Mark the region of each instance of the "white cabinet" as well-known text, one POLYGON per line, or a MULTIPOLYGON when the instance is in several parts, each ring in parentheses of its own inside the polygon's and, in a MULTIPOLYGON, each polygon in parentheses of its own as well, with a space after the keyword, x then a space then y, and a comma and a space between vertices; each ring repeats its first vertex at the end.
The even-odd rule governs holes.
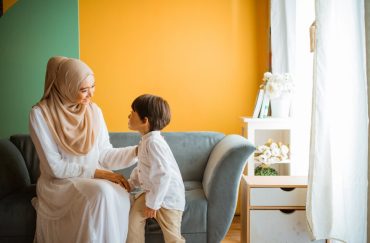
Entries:
MULTIPOLYGON (((278 163, 271 166, 277 170, 280 175, 290 175, 290 162, 294 160, 294 145, 292 142, 292 122, 290 118, 255 118, 241 117, 242 121, 242 135, 246 137, 250 141, 257 147, 257 146, 265 144, 270 138, 275 142, 281 142, 286 145, 289 145, 290 151, 290 159, 282 163, 278 163)), ((248 158, 247 175, 254 175, 254 168, 259 165, 255 163, 254 158, 254 154, 248 158)))
POLYGON ((276 243, 283 242, 300 243, 311 242, 309 236, 306 232, 306 222, 305 218, 306 216, 304 210, 291 210, 293 211, 286 210, 285 212, 280 210, 252 210, 250 214, 250 220, 251 224, 250 229, 250 242, 259 243, 276 243))
MULTIPOLYGON (((241 243, 307 243, 312 242, 309 235, 305 209, 307 182, 307 177, 289 176, 243 176, 241 184, 241 243)), ((326 243, 325 239, 320 241, 313 241, 316 243, 326 243)))

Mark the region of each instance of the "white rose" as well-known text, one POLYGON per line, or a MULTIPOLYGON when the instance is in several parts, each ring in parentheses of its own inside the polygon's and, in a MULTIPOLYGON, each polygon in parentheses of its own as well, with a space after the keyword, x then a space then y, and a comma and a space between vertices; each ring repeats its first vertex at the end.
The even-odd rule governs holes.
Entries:
POLYGON ((263 155, 264 155, 268 158, 270 158, 272 154, 270 149, 266 149, 263 153, 263 155))
POLYGON ((287 155, 289 151, 289 148, 285 145, 281 145, 281 149, 280 147, 282 155, 287 155))
POLYGON ((272 150, 278 148, 278 145, 274 142, 273 141, 270 145, 270 149, 272 150))
POLYGON ((268 159, 266 155, 262 154, 260 155, 256 158, 258 161, 262 163, 266 163, 268 159))
POLYGON ((257 147, 256 150, 257 153, 262 153, 267 149, 269 148, 265 145, 261 145, 257 147))
POLYGON ((280 155, 281 153, 280 149, 277 147, 272 149, 271 150, 272 156, 276 156, 275 157, 280 155))
POLYGON ((263 80, 266 80, 264 81, 268 80, 273 76, 272 73, 268 72, 265 72, 264 75, 263 80))

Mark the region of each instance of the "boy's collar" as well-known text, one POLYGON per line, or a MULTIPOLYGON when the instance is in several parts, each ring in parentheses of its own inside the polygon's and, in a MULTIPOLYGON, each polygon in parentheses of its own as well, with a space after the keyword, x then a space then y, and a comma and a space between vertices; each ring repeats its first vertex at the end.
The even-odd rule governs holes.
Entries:
POLYGON ((147 138, 151 136, 160 135, 161 132, 159 131, 150 131, 152 132, 148 132, 148 133, 144 135, 143 134, 141 138, 143 139, 147 138))

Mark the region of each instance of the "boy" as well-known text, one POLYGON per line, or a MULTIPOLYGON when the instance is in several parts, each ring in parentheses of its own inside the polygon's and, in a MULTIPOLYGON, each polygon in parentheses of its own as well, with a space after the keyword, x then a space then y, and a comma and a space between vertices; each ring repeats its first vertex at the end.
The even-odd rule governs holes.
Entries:
POLYGON ((145 222, 147 218, 155 218, 160 226, 162 230, 165 242, 185 242, 185 240, 181 235, 181 225, 182 215, 185 205, 185 191, 183 181, 176 161, 168 145, 160 133, 163 128, 169 124, 171 115, 168 103, 160 97, 146 94, 140 96, 134 100, 131 106, 132 110, 129 119, 128 125, 129 129, 137 131, 141 134, 141 140, 138 146, 138 155, 139 161, 136 168, 132 172, 129 181, 132 188, 139 187, 141 192, 136 195, 130 213, 128 238, 126 243, 145 243, 145 222))

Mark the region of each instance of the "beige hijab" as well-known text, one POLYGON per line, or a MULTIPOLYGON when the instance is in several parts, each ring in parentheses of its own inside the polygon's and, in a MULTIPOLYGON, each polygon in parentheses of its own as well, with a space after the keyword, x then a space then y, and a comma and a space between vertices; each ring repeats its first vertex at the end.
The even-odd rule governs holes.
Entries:
POLYGON ((83 62, 77 59, 56 56, 49 59, 46 72, 44 94, 37 106, 41 108, 43 115, 50 130, 56 142, 66 151, 76 155, 85 155, 90 151, 95 141, 98 129, 98 119, 96 110, 96 106, 92 103, 85 105, 77 103, 78 94, 81 83, 89 76, 94 75, 91 69, 83 62))

